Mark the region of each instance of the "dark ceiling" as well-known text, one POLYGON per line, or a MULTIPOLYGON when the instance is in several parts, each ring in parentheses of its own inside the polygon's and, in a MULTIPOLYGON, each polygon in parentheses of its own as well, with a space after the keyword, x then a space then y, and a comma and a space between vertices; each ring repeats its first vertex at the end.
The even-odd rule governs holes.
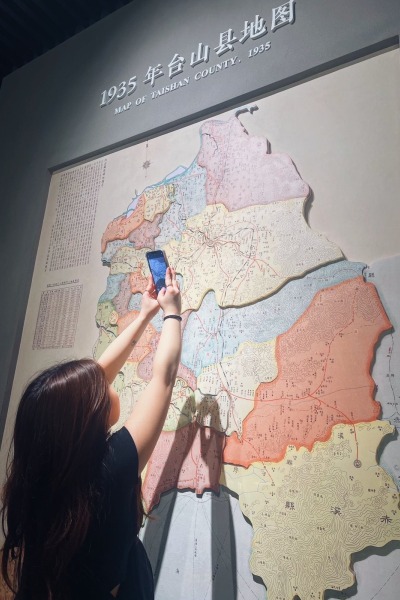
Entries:
POLYGON ((0 82, 8 74, 76 34, 124 5, 128 4, 133 0, 0 0, 0 82))

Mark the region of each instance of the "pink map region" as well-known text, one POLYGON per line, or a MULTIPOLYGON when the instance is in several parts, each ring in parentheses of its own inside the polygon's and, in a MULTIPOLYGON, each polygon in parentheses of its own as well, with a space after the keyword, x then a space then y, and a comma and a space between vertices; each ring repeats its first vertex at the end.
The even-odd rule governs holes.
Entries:
POLYGON ((252 205, 260 205, 294 198, 307 197, 309 193, 309 187, 300 177, 290 157, 286 154, 268 153, 267 142, 264 138, 257 136, 250 136, 236 117, 233 117, 226 122, 216 121, 210 121, 203 125, 201 132, 202 145, 197 158, 198 164, 207 170, 206 190, 207 204, 223 203, 230 212, 252 205))
POLYGON ((223 457, 224 462, 247 467, 255 461, 281 461, 288 445, 303 446, 310 450, 315 442, 328 440, 333 426, 339 423, 351 424, 372 421, 378 418, 381 405, 373 399, 375 383, 369 373, 374 354, 374 348, 381 334, 391 327, 374 286, 364 282, 361 276, 321 291, 314 298, 309 307, 291 329, 277 338, 276 353, 278 368, 278 376, 273 382, 260 384, 256 391, 254 408, 243 422, 243 434, 240 440, 235 432, 228 438, 223 457))
POLYGON ((200 426, 194 422, 173 432, 162 432, 148 465, 142 491, 147 510, 151 510, 160 500, 161 493, 175 488, 180 489, 193 489, 198 494, 202 494, 207 488, 217 492, 219 488, 219 480, 221 469, 221 461, 225 435, 212 429, 200 426))
POLYGON ((163 214, 157 214, 152 222, 146 220, 134 230, 129 234, 129 241, 132 242, 137 250, 147 248, 154 250, 155 246, 155 238, 160 234, 160 230, 159 225, 163 217, 163 214))

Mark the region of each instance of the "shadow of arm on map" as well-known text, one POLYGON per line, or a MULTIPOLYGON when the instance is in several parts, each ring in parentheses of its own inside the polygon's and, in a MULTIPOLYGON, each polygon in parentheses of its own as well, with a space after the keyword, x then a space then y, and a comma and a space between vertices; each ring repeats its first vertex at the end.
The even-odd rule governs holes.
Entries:
MULTIPOLYGON (((155 519, 149 518, 143 539, 143 543, 149 555, 153 568, 155 587, 156 591, 158 583, 166 546, 170 529, 172 517, 177 496, 178 490, 174 488, 173 493, 166 512, 163 516, 155 519), (157 533, 160 534, 160 530, 162 530, 160 542, 158 546, 157 559, 152 561, 150 554, 150 549, 153 539, 157 533)), ((190 446, 186 447, 180 458, 176 457, 174 450, 175 446, 173 443, 171 451, 166 459, 159 481, 163 481, 167 475, 173 468, 178 466, 180 471, 185 457, 190 451, 190 446)), ((187 423, 184 416, 189 408, 189 400, 185 402, 181 411, 181 415, 178 420, 177 427, 177 431, 187 423)))
MULTIPOLYGON (((211 496, 211 522, 210 526, 211 546, 211 572, 203 574, 205 579, 209 578, 212 588, 212 600, 220 600, 224 597, 237 598, 236 546, 232 512, 230 502, 224 503, 215 501, 220 493, 211 496), (222 563, 228 565, 229 577, 223 579, 217 574, 223 570, 218 567, 222 563), (224 555, 228 552, 230 556, 228 561, 224 555), (228 592, 228 596, 224 595, 228 592)), ((178 489, 172 487, 167 493, 168 497, 168 506, 154 519, 150 519, 147 524, 143 539, 144 545, 152 557, 155 585, 156 590, 159 582, 162 565, 173 518, 174 509, 178 495, 178 489), (159 540, 156 551, 150 550, 154 539, 159 540)), ((177 452, 177 444, 172 444, 170 453, 166 458, 160 479, 161 482, 170 476, 171 471, 176 471, 178 481, 180 471, 187 456, 192 452, 197 428, 200 439, 200 446, 201 458, 207 461, 212 455, 215 441, 213 431, 209 430, 207 435, 206 428, 193 422, 189 425, 179 419, 177 427, 177 431, 184 426, 189 427, 193 434, 188 436, 184 448, 180 447, 177 452)), ((184 415, 190 407, 185 405, 180 413, 184 415)), ((175 597, 179 597, 179 591, 174 589, 175 597)), ((222 447, 218 459, 222 461, 222 447)), ((211 473, 210 465, 206 465, 211 473)), ((216 421, 220 422, 218 414, 216 421)))
POLYGON ((381 441, 377 449, 376 454, 376 458, 377 464, 381 464, 381 458, 384 451, 388 444, 398 439, 399 434, 397 428, 395 428, 393 432, 386 435, 384 437, 381 441))
POLYGON ((314 198, 314 193, 310 186, 309 190, 310 189, 309 193, 304 203, 303 210, 303 211, 304 218, 306 222, 310 227, 309 218, 309 217, 313 202, 314 198))

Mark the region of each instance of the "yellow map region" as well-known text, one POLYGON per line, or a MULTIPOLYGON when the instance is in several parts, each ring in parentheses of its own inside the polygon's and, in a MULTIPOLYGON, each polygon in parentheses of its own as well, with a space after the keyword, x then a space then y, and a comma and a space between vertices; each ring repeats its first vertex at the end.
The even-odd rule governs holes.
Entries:
POLYGON ((175 188, 174 184, 166 184, 168 185, 156 186, 153 188, 148 188, 143 194, 145 198, 144 215, 144 219, 148 221, 153 221, 156 215, 157 214, 166 212, 169 208, 171 203, 174 200, 175 188))
POLYGON ((235 430, 240 438, 242 431, 242 422, 253 408, 255 390, 261 382, 269 382, 276 378, 278 371, 275 354, 275 340, 261 343, 246 342, 240 345, 234 355, 224 357, 220 362, 204 368, 197 379, 196 402, 198 406, 196 418, 201 425, 212 427, 229 435, 235 430))
POLYGON ((189 309, 198 309, 205 294, 214 289, 217 302, 221 307, 246 305, 271 295, 292 278, 301 276, 310 269, 343 258, 339 248, 308 227, 303 215, 303 208, 306 198, 297 198, 266 205, 257 205, 230 212, 221 204, 206 207, 203 212, 187 220, 181 240, 173 240, 164 247, 170 262, 183 277, 182 298, 182 311, 189 309))
POLYGON ((116 251, 111 261, 110 271, 110 275, 125 274, 129 274, 138 271, 143 275, 147 277, 148 271, 146 256, 147 249, 136 250, 135 248, 128 246, 123 246, 116 251))
POLYGON ((223 466, 220 482, 238 494, 242 512, 251 521, 254 531, 250 564, 251 571, 262 578, 267 588, 267 600, 292 600, 296 595, 302 600, 323 600, 325 589, 344 590, 354 583, 354 575, 351 569, 351 554, 369 546, 382 547, 390 541, 400 539, 399 493, 393 480, 376 462, 376 451, 382 439, 395 429, 386 421, 375 421, 370 423, 360 423, 355 426, 340 424, 333 428, 331 438, 326 442, 317 442, 311 452, 303 448, 299 450, 289 446, 284 460, 279 463, 254 463, 249 469, 228 465, 223 466))

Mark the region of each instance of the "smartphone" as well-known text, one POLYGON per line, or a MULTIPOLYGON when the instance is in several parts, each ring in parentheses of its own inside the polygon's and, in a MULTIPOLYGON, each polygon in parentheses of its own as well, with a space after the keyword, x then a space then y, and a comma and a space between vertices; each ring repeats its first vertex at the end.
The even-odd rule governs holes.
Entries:
POLYGON ((157 294, 164 287, 166 286, 165 279, 168 262, 164 252, 160 250, 156 250, 154 251, 150 251, 146 253, 146 256, 151 274, 156 288, 157 294))

